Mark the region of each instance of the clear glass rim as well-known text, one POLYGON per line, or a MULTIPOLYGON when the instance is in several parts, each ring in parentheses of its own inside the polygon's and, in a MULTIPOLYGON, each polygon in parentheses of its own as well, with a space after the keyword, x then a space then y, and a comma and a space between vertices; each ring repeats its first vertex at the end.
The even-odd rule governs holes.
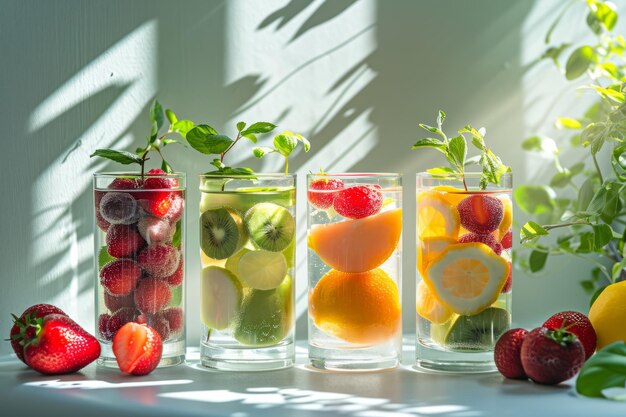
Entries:
POLYGON ((199 174, 199 179, 241 179, 245 180, 266 179, 295 179, 297 176, 297 174, 271 173, 256 173, 248 175, 232 175, 212 174, 209 173, 205 174, 199 174))
MULTIPOLYGON (((116 178, 121 176, 124 177, 141 177, 141 173, 137 172, 115 171, 109 172, 98 172, 93 174, 94 178, 116 178)), ((169 178, 176 177, 185 178, 187 173, 181 172, 174 172, 174 173, 154 175, 149 175, 149 177, 156 178, 169 178)), ((144 173, 144 176, 148 176, 147 173, 144 173)))
POLYGON ((361 172, 356 173, 308 173, 306 177, 332 177, 355 178, 365 178, 369 177, 374 178, 397 178, 403 175, 399 173, 393 173, 361 172))

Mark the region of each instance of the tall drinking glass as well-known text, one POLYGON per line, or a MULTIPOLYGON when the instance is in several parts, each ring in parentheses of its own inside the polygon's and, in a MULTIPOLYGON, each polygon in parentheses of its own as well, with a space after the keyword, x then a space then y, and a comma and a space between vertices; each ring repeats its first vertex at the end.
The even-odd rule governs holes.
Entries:
POLYGON ((511 297, 512 275, 511 255, 512 193, 512 174, 503 174, 499 185, 490 184, 484 191, 479 188, 481 173, 466 173, 465 178, 436 176, 426 173, 417 173, 417 180, 417 336, 416 354, 418 365, 425 368, 457 372, 478 372, 494 370, 493 348, 500 335, 509 329, 511 320, 511 297))
POLYGON ((202 328, 200 349, 202 365, 216 369, 240 371, 278 369, 294 365, 294 303, 295 213, 296 175, 266 174, 255 174, 255 177, 200 175, 200 255, 202 265, 200 299, 202 328))
POLYGON ((401 177, 397 174, 340 174, 308 175, 308 258, 309 314, 308 338, 310 363, 316 368, 333 370, 370 370, 397 367, 401 350, 401 261, 402 197, 401 177))
POLYGON ((186 181, 185 174, 150 175, 142 176, 136 173, 96 173, 94 178, 95 226, 94 240, 96 257, 95 272, 97 279, 95 296, 97 336, 102 346, 102 352, 98 363, 105 366, 118 367, 111 348, 112 338, 119 328, 130 321, 148 324, 159 333, 163 342, 163 353, 159 366, 175 365, 185 361, 185 299, 184 295, 185 233, 185 199, 186 181))

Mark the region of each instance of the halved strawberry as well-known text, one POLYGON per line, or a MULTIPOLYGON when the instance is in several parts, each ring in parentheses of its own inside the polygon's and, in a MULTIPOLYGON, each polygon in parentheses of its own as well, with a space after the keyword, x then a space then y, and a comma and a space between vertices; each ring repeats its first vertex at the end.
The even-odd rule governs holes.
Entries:
POLYGON ((122 372, 134 375, 146 375, 156 368, 161 358, 162 352, 162 340, 158 333, 153 329, 144 324, 131 322, 126 324, 118 330, 113 339, 112 349, 119 367, 122 372))

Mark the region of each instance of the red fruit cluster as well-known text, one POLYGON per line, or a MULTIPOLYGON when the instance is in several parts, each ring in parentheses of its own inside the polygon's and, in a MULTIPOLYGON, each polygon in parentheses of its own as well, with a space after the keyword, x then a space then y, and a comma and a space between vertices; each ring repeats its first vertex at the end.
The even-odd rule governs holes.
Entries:
POLYGON ((47 304, 39 304, 28 308, 19 318, 15 318, 14 325, 10 333, 13 348, 17 356, 31 368, 43 374, 62 374, 76 372, 95 360, 99 357, 101 350, 98 340, 82 328, 57 307, 47 304))
POLYGON ((547 320, 544 325, 529 332, 523 329, 512 329, 502 335, 496 344, 494 352, 495 363, 501 374, 508 378, 517 379, 524 379, 529 378, 537 383, 550 385, 558 384, 575 376, 579 371, 587 358, 591 356, 596 347, 596 335, 588 318, 579 312, 565 311, 554 315, 547 320))
POLYGON ((497 229, 501 222, 503 217, 504 210, 502 202, 497 198, 484 194, 474 194, 464 199, 456 206, 460 217, 460 222, 463 227, 473 233, 484 235, 489 234, 497 229))
POLYGON ((503 249, 503 247, 499 241, 491 234, 468 233, 461 236, 458 241, 460 243, 468 243, 475 242, 482 243, 488 246, 498 255, 500 255, 503 249))
POLYGON ((333 206, 333 203, 337 194, 336 191, 344 188, 344 182, 340 179, 329 178, 331 179, 322 178, 311 182, 309 186, 308 195, 308 200, 311 205, 318 209, 325 210, 333 206))
POLYGON ((376 214, 381 210, 383 202, 383 196, 379 185, 356 185, 337 191, 333 203, 333 207, 337 213, 347 218, 354 219, 364 218, 376 214))
MULTIPOLYGON (((174 189, 179 185, 177 180, 165 177, 165 172, 151 169, 144 180, 125 178, 115 178, 109 186, 110 191, 96 190, 95 195, 97 224, 106 234, 107 251, 114 259, 100 269, 100 282, 104 291, 104 303, 109 311, 100 315, 98 321, 98 335, 103 340, 112 340, 116 332, 126 323, 139 320, 140 316, 153 316, 164 313, 171 300, 171 288, 181 286, 184 274, 181 250, 172 245, 177 223, 184 211, 184 201, 182 192, 174 189)), ((168 321, 162 317, 160 321, 150 320, 150 325, 160 333, 162 340, 166 340, 170 333, 168 321)))

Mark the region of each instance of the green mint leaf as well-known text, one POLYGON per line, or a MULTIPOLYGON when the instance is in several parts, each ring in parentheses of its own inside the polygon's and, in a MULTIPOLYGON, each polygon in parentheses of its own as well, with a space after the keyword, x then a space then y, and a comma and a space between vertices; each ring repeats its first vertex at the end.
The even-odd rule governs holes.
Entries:
POLYGON ((592 227, 594 234, 594 247, 598 249, 602 248, 610 242, 613 238, 613 231, 611 227, 607 224, 593 224, 592 227))
POLYGON ((276 152, 276 150, 272 148, 268 147, 257 147, 253 149, 253 155, 257 158, 261 158, 267 154, 271 153, 276 152))
POLYGON ((176 229, 174 234, 172 238, 172 246, 177 247, 181 243, 182 237, 182 227, 181 220, 178 220, 176 224, 176 229))
POLYGON ((548 231, 542 226, 537 223, 532 221, 528 221, 520 230, 520 238, 523 240, 528 240, 533 239, 540 236, 548 235, 548 231))
POLYGON ((467 154, 467 144, 464 137, 461 135, 454 137, 449 140, 449 153, 452 157, 456 165, 461 168, 464 167, 467 154))
POLYGON ((126 165, 135 163, 140 165, 143 159, 137 155, 130 152, 124 151, 119 151, 111 149, 97 149, 90 157, 96 156, 112 160, 119 163, 126 165))
POLYGON ((526 139, 522 142, 522 149, 526 150, 527 151, 537 151, 539 152, 543 150, 542 145, 542 139, 538 136, 533 136, 526 139))
MULTIPOLYGON (((163 145, 163 147, 170 144, 175 144, 179 143, 182 144, 179 140, 173 139, 165 138, 161 140, 161 142, 163 145)), ((184 144, 183 146, 185 146, 184 144)))
POLYGON ((530 272, 535 273, 541 271, 545 266, 548 256, 547 252, 537 250, 533 250, 529 257, 529 262, 530 272))
POLYGON ((600 35, 603 31, 603 27, 602 23, 596 16, 593 12, 589 12, 586 17, 586 21, 587 25, 596 35, 600 35))
POLYGON ((285 132, 276 136, 275 135, 273 142, 274 146, 278 152, 282 155, 286 157, 290 155, 296 147, 298 142, 297 138, 287 132, 285 132))
POLYGON ((305 153, 309 152, 310 148, 310 142, 300 134, 296 134, 295 136, 297 140, 301 142, 303 145, 303 146, 305 153))
POLYGON ((211 127, 207 125, 198 125, 192 129, 187 133, 186 138, 190 145, 191 146, 198 151, 205 154, 220 154, 226 150, 233 142, 231 139, 226 136, 220 135, 211 127))
POLYGON ((437 133, 435 134, 443 135, 443 132, 439 129, 425 124, 421 124, 420 122, 419 126, 424 129, 432 133, 437 133))
POLYGON ((211 163, 211 165, 215 166, 216 168, 221 169, 225 167, 225 166, 222 161, 218 158, 215 158, 211 163))
POLYGON ((616 11, 607 3, 598 1, 599 2, 590 2, 589 6, 590 6, 592 12, 597 21, 601 23, 609 32, 613 30, 618 19, 618 15, 616 11))
POLYGON ((626 384, 626 344, 623 340, 608 345, 597 352, 584 364, 580 372, 576 381, 576 391, 580 394, 588 397, 618 399, 624 400, 623 391, 620 397, 612 397, 609 393, 611 388, 623 388, 626 384))
POLYGON ((412 149, 425 148, 433 148, 447 155, 447 148, 443 141, 433 138, 424 138, 418 140, 412 147, 412 149))
POLYGON ((479 165, 480 163, 480 161, 481 155, 476 155, 466 159, 465 164, 465 166, 474 165, 479 165))
POLYGON ((252 142, 256 144, 257 142, 257 136, 254 134, 250 133, 250 134, 243 135, 241 136, 248 139, 252 142))
POLYGON ((239 132, 240 132, 246 127, 246 123, 242 121, 236 124, 237 130, 239 132))
POLYGON ((524 213, 535 216, 545 213, 551 213, 556 207, 556 205, 553 197, 554 193, 550 188, 540 185, 521 185, 514 190, 514 198, 517 204, 524 213))
POLYGON ((209 174, 230 175, 245 176, 249 176, 254 179, 254 172, 251 168, 242 167, 236 168, 224 166, 220 169, 207 173, 209 174))
POLYGON ((137 155, 141 155, 142 153, 146 152, 147 149, 141 147, 137 147, 139 148, 136 148, 135 152, 137 155))
POLYGON ((276 128, 276 125, 268 122, 258 122, 251 125, 245 130, 241 131, 241 135, 244 136, 250 134, 259 134, 268 133, 272 131, 276 128))
POLYGON ((557 172, 552 178, 550 181, 550 186, 554 188, 563 188, 565 187, 570 183, 572 175, 570 171, 566 169, 565 170, 561 172, 557 172))
POLYGON ((542 55, 539 59, 551 59, 556 66, 560 69, 560 65, 558 60, 564 51, 572 45, 568 43, 564 43, 559 46, 555 47, 549 47, 542 55))
POLYGON ((151 128, 151 144, 157 138, 159 130, 160 130, 164 123, 164 113, 161 104, 156 100, 154 100, 150 109, 149 115, 152 127, 151 128))
POLYGON ((161 168, 164 172, 169 173, 173 173, 174 171, 167 161, 164 158, 162 161, 161 168))
POLYGON ((582 124, 577 119, 565 117, 561 117, 557 119, 558 123, 557 122, 557 127, 567 129, 582 129, 582 124))
MULTIPOLYGON (((194 122, 190 120, 177 120, 177 121, 173 123, 171 128, 173 132, 179 133, 182 137, 186 137, 189 131, 193 129, 194 127, 194 122)), ((217 132, 213 133, 216 134, 217 132)))
POLYGON ((626 143, 622 143, 614 148, 611 159, 611 165, 616 176, 621 182, 626 182, 626 143))
POLYGON ((171 125, 175 124, 178 120, 177 117, 174 112, 170 109, 166 109, 165 112, 165 114, 167 118, 171 125))
POLYGON ((98 265, 99 269, 101 269, 108 263, 115 260, 117 258, 112 257, 108 252, 107 246, 102 246, 99 251, 98 254, 98 265))
POLYGON ((593 64, 598 60, 595 50, 590 46, 585 45, 578 48, 571 53, 566 64, 565 75, 568 80, 573 80, 578 78, 584 74, 589 68, 593 64))
POLYGON ((437 120, 437 121, 438 128, 441 132, 443 123, 444 122, 446 117, 446 114, 443 110, 439 110, 437 120))

